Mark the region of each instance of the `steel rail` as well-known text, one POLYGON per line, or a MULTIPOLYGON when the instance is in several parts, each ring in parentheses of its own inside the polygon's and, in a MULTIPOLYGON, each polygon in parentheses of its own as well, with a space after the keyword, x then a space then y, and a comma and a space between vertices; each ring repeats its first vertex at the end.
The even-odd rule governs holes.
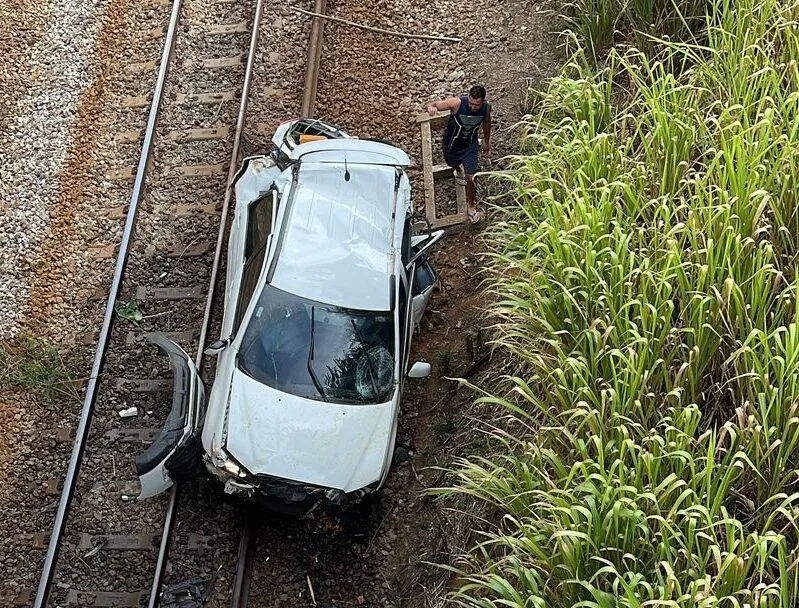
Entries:
MULTIPOLYGON (((256 5, 245 73, 240 102, 224 198, 219 222, 219 226, 203 320, 201 325, 197 352, 195 358, 195 365, 199 371, 202 363, 204 347, 213 310, 213 300, 227 227, 227 220, 230 205, 233 179, 237 172, 238 158, 243 134, 251 80, 258 43, 259 32, 264 0, 257 0, 256 5)), ((166 566, 170 539, 174 525, 176 508, 179 489, 179 484, 174 484, 170 490, 163 532, 160 540, 159 553, 148 602, 148 608, 157 608, 161 584, 166 566)))
POLYGON ((257 535, 258 523, 254 513, 248 512, 245 516, 242 533, 240 540, 237 559, 237 565, 231 599, 231 608, 246 608, 248 603, 249 589, 253 566, 253 555, 255 551, 257 535))
MULTIPOLYGON (((323 34, 325 21, 321 18, 314 16, 312 20, 309 42, 301 110, 301 116, 308 118, 312 118, 315 112, 316 95, 322 46, 323 34)), ((315 0, 314 12, 318 14, 324 14, 326 9, 326 0, 315 0)))
POLYGON ((111 331, 114 323, 114 308, 120 289, 137 220, 138 206, 142 198, 166 80, 174 47, 182 0, 173 0, 172 9, 147 123, 118 255, 116 260, 112 282, 110 287, 97 347, 88 381, 72 451, 41 575, 33 608, 45 608, 48 601, 59 552, 78 478, 82 458, 84 454, 111 331))
POLYGON ((195 365, 199 369, 202 362, 204 347, 213 308, 214 294, 221 257, 227 231, 227 219, 233 190, 232 182, 238 170, 238 158, 244 127, 249 91, 258 39, 261 18, 264 0, 256 0, 256 10, 240 103, 233 146, 227 180, 215 250, 203 322, 200 333, 198 350, 195 360, 195 365))

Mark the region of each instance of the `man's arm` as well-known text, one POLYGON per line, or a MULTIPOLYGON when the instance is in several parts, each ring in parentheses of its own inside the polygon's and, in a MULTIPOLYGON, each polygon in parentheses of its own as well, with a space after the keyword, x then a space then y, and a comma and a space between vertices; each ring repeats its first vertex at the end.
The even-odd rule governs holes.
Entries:
POLYGON ((488 157, 490 157, 491 149, 491 144, 490 140, 492 123, 491 116, 491 107, 489 106, 485 119, 483 123, 483 146, 484 154, 488 157))
POLYGON ((446 99, 434 101, 427 105, 427 111, 431 116, 435 116, 438 111, 448 110, 451 112, 457 110, 459 107, 461 102, 459 97, 451 97, 446 99))

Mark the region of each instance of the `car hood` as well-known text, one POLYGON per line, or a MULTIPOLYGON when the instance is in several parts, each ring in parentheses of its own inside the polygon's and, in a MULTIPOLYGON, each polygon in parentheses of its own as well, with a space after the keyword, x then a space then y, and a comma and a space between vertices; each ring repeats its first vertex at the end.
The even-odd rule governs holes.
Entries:
POLYGON ((365 487, 381 478, 388 448, 392 438, 394 419, 392 402, 375 405, 342 405, 311 400, 285 393, 264 385, 236 369, 233 374, 228 419, 227 452, 251 473, 267 475, 350 492, 365 487))

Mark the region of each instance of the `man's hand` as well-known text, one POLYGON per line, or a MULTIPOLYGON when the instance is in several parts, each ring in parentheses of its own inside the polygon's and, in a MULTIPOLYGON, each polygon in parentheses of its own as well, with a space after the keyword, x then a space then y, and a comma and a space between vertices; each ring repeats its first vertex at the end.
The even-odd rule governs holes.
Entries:
POLYGON ((427 106, 427 111, 430 116, 434 116, 438 113, 438 109, 435 104, 431 104, 427 106))
POLYGON ((483 147, 483 153, 487 161, 490 163, 491 159, 491 145, 490 143, 486 143, 483 147))

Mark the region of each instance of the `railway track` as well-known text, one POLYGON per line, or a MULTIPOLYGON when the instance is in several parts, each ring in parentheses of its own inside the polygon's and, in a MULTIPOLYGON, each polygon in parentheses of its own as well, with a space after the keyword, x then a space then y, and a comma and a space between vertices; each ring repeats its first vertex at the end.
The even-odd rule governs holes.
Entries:
MULTIPOLYGON (((226 187, 238 166, 254 63, 271 58, 258 44, 263 0, 244 3, 172 0, 167 25, 153 30, 165 40, 160 62, 150 60, 138 68, 158 70, 152 94, 130 95, 124 102, 126 108, 150 108, 145 129, 118 133, 114 140, 125 146, 142 142, 138 164, 113 168, 106 177, 113 182, 132 180, 130 202, 116 214, 124 226, 118 248, 109 243, 103 251, 116 262, 80 418, 74 428, 57 432, 61 445, 76 437, 65 479, 47 483, 50 497, 61 491, 52 530, 33 535, 34 546, 46 550, 38 589, 24 588, 5 600, 14 605, 52 606, 177 606, 194 597, 246 607, 257 521, 230 508, 219 508, 220 495, 201 481, 187 483, 186 500, 175 487, 167 496, 139 502, 133 460, 154 439, 167 415, 171 388, 166 362, 145 339, 147 332, 162 332, 193 354, 198 368, 203 364, 202 349, 212 328, 217 278, 222 261, 231 191, 226 187)), ((304 99, 313 106, 321 34, 316 30, 307 55, 310 59, 304 99)), ((250 142, 265 134, 262 126, 250 131, 250 142)), ((272 48, 280 42, 270 38, 272 48)))

